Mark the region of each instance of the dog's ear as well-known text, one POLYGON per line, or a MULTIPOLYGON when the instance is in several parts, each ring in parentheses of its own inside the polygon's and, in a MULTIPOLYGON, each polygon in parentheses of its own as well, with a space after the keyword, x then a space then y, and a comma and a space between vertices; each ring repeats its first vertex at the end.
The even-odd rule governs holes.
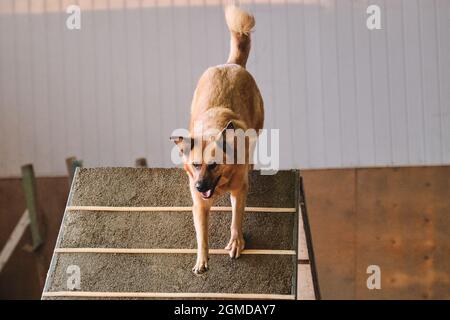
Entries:
POLYGON ((231 120, 230 120, 222 131, 223 132, 227 130, 234 130, 235 128, 234 122, 231 120))
POLYGON ((227 124, 219 133, 216 137, 215 140, 225 139, 226 137, 227 130, 229 130, 228 132, 229 134, 231 130, 235 130, 236 129, 235 125, 232 120, 227 123, 227 124))
MULTIPOLYGON (((216 145, 223 150, 223 155, 232 159, 234 158, 234 134, 235 126, 233 122, 234 121, 229 121, 225 127, 217 135, 215 139, 216 145)), ((225 158, 224 161, 225 163, 225 158)))
POLYGON ((172 136, 171 135, 170 140, 174 141, 174 142, 178 147, 181 155, 187 156, 194 146, 194 139, 190 138, 191 137, 177 136, 172 136))

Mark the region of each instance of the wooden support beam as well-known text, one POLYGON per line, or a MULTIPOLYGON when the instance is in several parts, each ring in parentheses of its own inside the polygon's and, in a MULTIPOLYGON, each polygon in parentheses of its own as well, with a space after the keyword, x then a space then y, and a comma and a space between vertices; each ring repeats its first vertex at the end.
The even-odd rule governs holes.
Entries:
POLYGON ((135 162, 135 166, 138 168, 146 168, 148 167, 146 158, 137 158, 135 162))
POLYGON ((35 176, 33 167, 30 163, 29 165, 25 165, 21 167, 22 175, 22 186, 24 191, 26 203, 27 208, 29 216, 31 233, 32 237, 32 249, 35 250, 42 244, 43 240, 40 229, 38 218, 37 200, 36 191, 36 187, 35 176))
POLYGON ((82 160, 79 160, 75 157, 73 156, 66 159, 66 166, 68 174, 69 180, 69 187, 72 183, 75 171, 77 167, 82 167, 82 160))
POLYGON ((4 266, 7 264, 7 263, 21 239, 24 233, 30 222, 29 219, 29 214, 26 209, 7 241, 0 254, 0 274, 4 266))
POLYGON ((29 222, 32 238, 32 244, 29 246, 25 246, 24 250, 30 251, 34 256, 36 260, 36 264, 38 279, 40 286, 43 287, 45 282, 47 263, 42 249, 43 239, 42 226, 39 220, 39 215, 37 199, 36 182, 33 166, 30 164, 21 167, 22 175, 22 184, 25 196, 26 204, 29 217, 29 222))
POLYGON ((66 167, 69 178, 69 182, 73 179, 73 175, 72 166, 73 162, 76 161, 76 157, 73 156, 71 157, 66 158, 65 163, 66 163, 66 167))

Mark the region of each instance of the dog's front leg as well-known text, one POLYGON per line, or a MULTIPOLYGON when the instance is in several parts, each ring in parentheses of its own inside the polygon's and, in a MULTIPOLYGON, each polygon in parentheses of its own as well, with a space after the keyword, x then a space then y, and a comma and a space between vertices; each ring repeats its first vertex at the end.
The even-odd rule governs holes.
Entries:
POLYGON ((194 203, 193 210, 193 216, 196 233, 197 245, 197 260, 195 265, 192 270, 195 274, 200 274, 208 270, 208 221, 210 206, 209 204, 206 206, 203 204, 194 203))
POLYGON ((238 258, 245 246, 245 242, 243 237, 242 226, 242 222, 245 208, 248 189, 247 182, 240 189, 231 191, 230 196, 232 207, 232 212, 231 235, 230 240, 228 244, 225 249, 229 250, 229 254, 231 258, 238 258))

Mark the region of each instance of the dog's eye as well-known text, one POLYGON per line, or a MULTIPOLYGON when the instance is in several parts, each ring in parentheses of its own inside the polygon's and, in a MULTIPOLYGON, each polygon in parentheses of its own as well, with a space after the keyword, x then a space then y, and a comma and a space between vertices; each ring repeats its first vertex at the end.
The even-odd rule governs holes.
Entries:
POLYGON ((200 169, 201 167, 201 163, 192 163, 192 166, 196 169, 200 169))
POLYGON ((208 169, 210 170, 214 170, 212 169, 216 168, 217 164, 216 162, 211 162, 213 163, 208 164, 208 169))

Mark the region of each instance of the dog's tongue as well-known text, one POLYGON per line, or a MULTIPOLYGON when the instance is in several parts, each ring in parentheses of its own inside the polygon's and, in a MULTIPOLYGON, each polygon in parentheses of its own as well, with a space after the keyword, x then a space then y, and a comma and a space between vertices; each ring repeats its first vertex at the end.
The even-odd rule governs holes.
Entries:
POLYGON ((209 191, 203 192, 201 193, 203 197, 208 198, 211 196, 211 190, 207 190, 209 191))

